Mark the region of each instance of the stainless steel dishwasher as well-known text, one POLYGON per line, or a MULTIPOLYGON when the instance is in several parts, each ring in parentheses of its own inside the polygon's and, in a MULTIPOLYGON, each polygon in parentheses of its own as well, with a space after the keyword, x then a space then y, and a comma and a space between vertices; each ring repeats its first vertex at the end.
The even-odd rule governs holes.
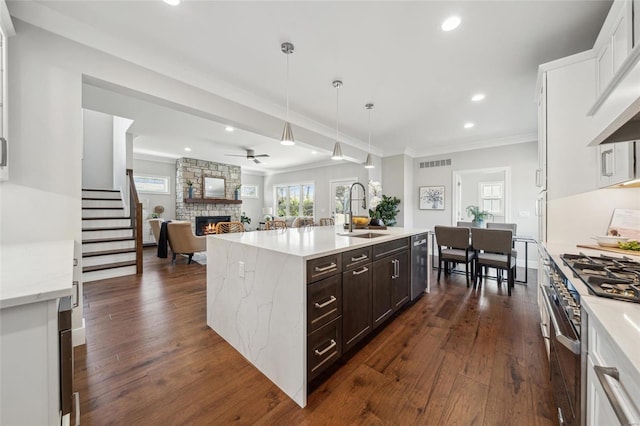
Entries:
POLYGON ((423 233, 421 234, 413 235, 411 238, 411 291, 410 298, 412 301, 424 293, 428 292, 429 282, 429 275, 430 269, 428 251, 428 233, 423 233))

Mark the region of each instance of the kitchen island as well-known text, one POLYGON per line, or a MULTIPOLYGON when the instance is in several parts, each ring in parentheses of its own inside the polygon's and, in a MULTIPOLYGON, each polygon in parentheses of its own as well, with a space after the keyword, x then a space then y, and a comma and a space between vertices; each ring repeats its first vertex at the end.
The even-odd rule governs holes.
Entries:
MULTIPOLYGON (((392 228, 376 232, 374 238, 362 238, 370 230, 355 231, 350 235, 339 227, 326 226, 250 232, 209 236, 207 242, 207 324, 280 388, 301 407, 306 406, 309 371, 316 375, 314 369, 308 368, 316 355, 322 359, 317 365, 323 367, 338 359, 342 352, 342 310, 347 311, 348 299, 342 300, 343 276, 358 280, 362 284, 362 277, 368 276, 370 293, 361 300, 367 309, 355 309, 369 314, 369 324, 351 340, 345 342, 346 346, 359 340, 374 328, 388 319, 400 306, 408 301, 408 261, 409 237, 428 231, 419 229, 392 228), (376 281, 381 286, 383 280, 406 283, 407 295, 403 298, 400 290, 390 289, 386 293, 376 290, 376 281), (378 316, 379 307, 385 305, 379 294, 388 294, 396 304, 378 316), (328 344, 318 341, 320 346, 307 348, 307 343, 326 335, 328 344), (318 295, 319 299, 311 300, 312 295, 318 295)), ((353 321, 344 321, 346 330, 353 321)))

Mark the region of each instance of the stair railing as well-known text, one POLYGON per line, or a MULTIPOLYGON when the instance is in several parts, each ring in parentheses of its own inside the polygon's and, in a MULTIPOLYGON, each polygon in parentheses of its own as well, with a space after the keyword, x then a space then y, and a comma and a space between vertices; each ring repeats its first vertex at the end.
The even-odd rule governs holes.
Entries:
POLYGON ((129 178, 130 217, 131 225, 134 231, 136 252, 136 274, 143 274, 143 246, 142 237, 143 221, 142 216, 143 208, 142 203, 140 203, 135 183, 132 169, 127 169, 126 173, 129 178))

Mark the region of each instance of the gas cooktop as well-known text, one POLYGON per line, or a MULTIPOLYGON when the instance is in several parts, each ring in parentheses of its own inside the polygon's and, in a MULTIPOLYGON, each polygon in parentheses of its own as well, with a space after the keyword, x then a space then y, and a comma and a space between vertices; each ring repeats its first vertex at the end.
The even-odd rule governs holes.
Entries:
POLYGON ((585 283, 592 293, 598 296, 633 302, 640 303, 640 263, 627 257, 614 257, 602 255, 598 257, 581 254, 564 254, 560 256, 566 265, 585 283))

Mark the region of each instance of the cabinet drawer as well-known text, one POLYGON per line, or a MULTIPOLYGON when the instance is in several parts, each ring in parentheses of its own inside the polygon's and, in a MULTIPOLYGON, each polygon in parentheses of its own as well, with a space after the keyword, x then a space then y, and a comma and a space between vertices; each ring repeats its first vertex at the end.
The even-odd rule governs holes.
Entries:
POLYGON ((617 369, 619 374, 619 383, 625 390, 626 394, 630 396, 635 404, 640 406, 640 373, 628 360, 608 333, 597 320, 590 316, 589 319, 589 325, 588 348, 589 356, 594 365, 598 365, 604 367, 613 367, 617 369))
POLYGON ((307 364, 308 368, 307 377, 307 382, 309 382, 319 375, 323 371, 337 360, 342 354, 342 334, 341 317, 339 317, 317 330, 308 337, 307 344, 307 364))
POLYGON ((342 271, 341 252, 327 256, 307 261, 307 284, 314 282, 342 271))
POLYGON ((361 265, 366 264, 371 262, 371 255, 372 251, 370 246, 342 253, 343 261, 343 270, 346 270, 358 267, 361 265))
POLYGON ((401 239, 379 244, 373 246, 373 256, 375 260, 376 260, 399 251, 406 250, 409 248, 409 238, 401 238, 401 239))
POLYGON ((311 333, 341 315, 342 311, 342 276, 338 274, 320 281, 308 286, 307 291, 307 333, 311 333))

